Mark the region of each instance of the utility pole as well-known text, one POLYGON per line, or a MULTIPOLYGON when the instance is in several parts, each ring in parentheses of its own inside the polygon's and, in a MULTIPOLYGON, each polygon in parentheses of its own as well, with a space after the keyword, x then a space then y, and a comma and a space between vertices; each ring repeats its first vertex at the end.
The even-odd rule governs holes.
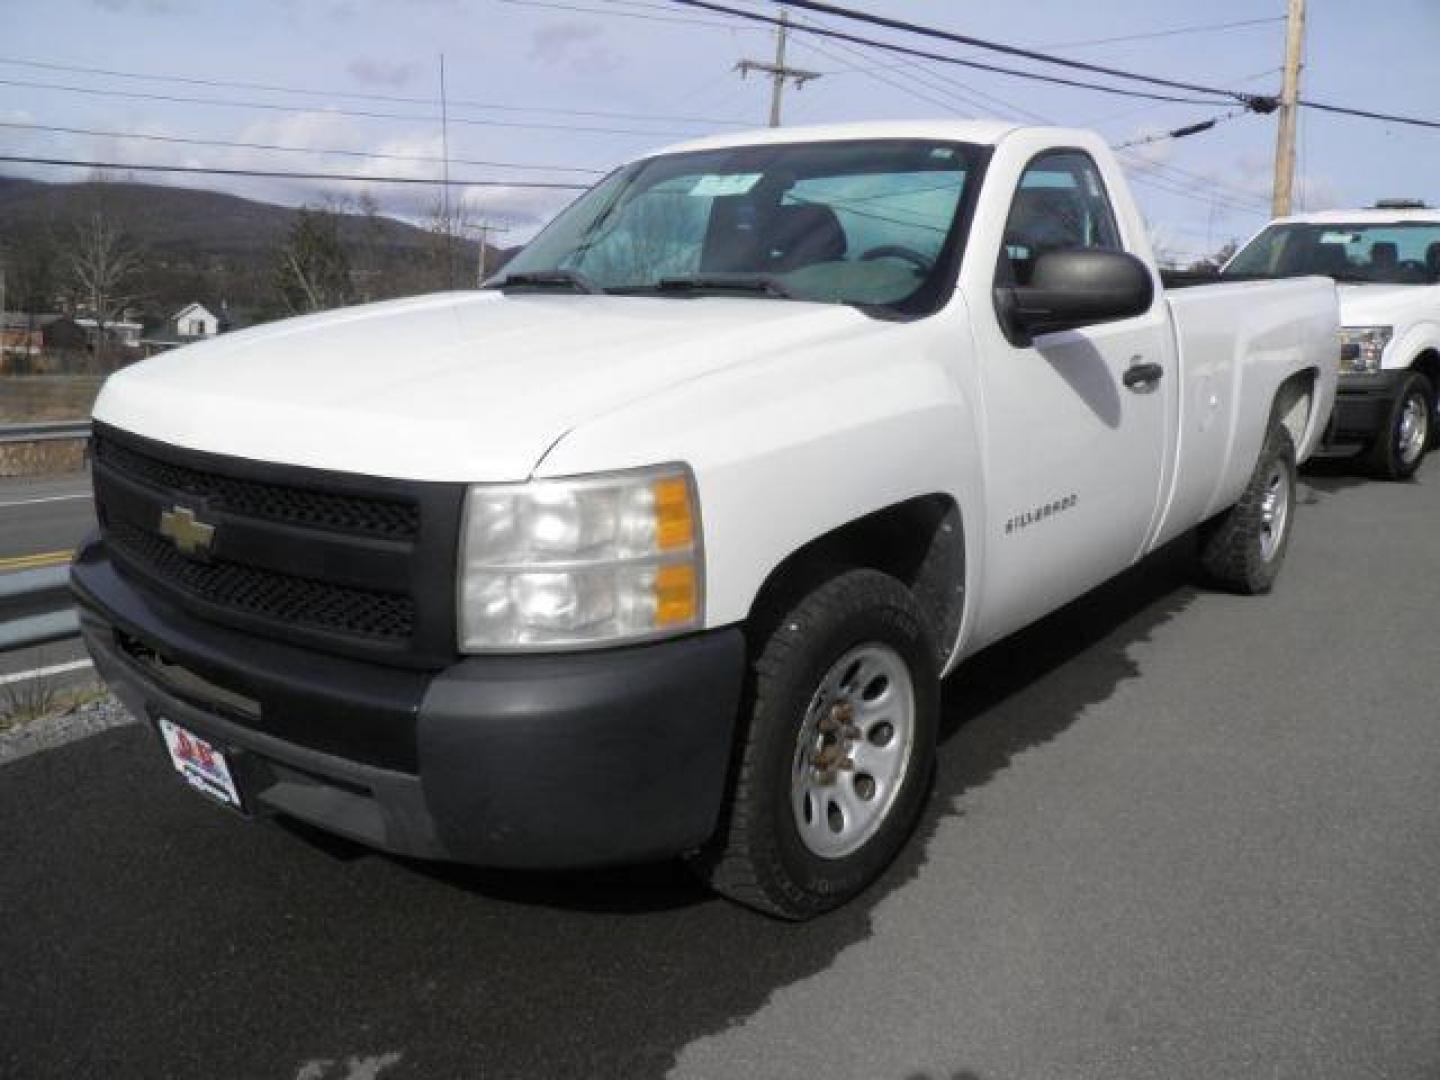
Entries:
POLYGON ((1305 0, 1288 0, 1286 52, 1277 141, 1272 204, 1272 216, 1280 217, 1291 213, 1295 163, 1295 147, 1300 75, 1304 36, 1305 0))
POLYGON ((490 233, 504 233, 510 231, 509 226, 499 226, 483 221, 478 227, 479 237, 478 266, 478 284, 483 285, 487 276, 487 246, 490 233))
POLYGON ((443 51, 439 56, 439 79, 441 114, 442 156, 442 216, 444 224, 444 249, 446 284, 449 289, 455 288, 454 232, 456 223, 452 220, 450 206, 450 183, 448 141, 448 107, 445 68, 445 58, 443 51))
POLYGON ((797 90, 804 86, 805 82, 819 78, 822 73, 787 67, 785 63, 785 52, 789 19, 787 9, 781 8, 780 21, 777 30, 775 59, 773 63, 746 59, 738 62, 735 67, 745 76, 752 70, 771 75, 772 86, 769 127, 781 127, 781 109, 783 88, 787 79, 793 80, 797 90))

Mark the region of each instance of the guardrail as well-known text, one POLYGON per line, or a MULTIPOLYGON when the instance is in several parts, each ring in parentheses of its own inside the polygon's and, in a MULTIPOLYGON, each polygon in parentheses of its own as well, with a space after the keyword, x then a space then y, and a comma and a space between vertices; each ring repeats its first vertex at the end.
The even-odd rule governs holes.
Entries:
POLYGON ((89 420, 69 420, 0 425, 0 444, 54 441, 72 439, 88 439, 91 434, 91 425, 89 420))
POLYGON ((68 587, 69 565, 38 569, 24 570, 0 574, 0 652, 38 646, 79 636, 79 621, 68 587))

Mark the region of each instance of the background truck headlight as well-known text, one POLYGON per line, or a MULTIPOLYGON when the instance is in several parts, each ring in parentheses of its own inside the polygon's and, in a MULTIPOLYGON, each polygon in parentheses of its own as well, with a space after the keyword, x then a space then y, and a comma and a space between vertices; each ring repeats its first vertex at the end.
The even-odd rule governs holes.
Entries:
POLYGON ((473 486, 468 492, 461 538, 458 611, 460 649, 467 652, 609 645, 666 636, 699 628, 703 622, 703 563, 698 507, 693 477, 685 466, 674 465, 562 480, 540 480, 522 484, 473 486))
POLYGON ((1340 332, 1341 342, 1341 372, 1349 374, 1372 373, 1380 370, 1382 354, 1393 336, 1393 326, 1369 326, 1365 327, 1343 327, 1340 332))

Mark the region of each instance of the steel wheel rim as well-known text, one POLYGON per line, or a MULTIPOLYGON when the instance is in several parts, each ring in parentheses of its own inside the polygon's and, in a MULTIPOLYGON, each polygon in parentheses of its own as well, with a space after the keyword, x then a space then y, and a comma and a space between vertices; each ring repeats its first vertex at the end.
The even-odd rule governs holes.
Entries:
POLYGON ((1429 435, 1429 408, 1422 395, 1417 393, 1408 397, 1401 415, 1397 437, 1397 446, 1402 463, 1408 466, 1417 460, 1423 451, 1429 435))
POLYGON ((1266 562, 1271 561, 1283 542, 1290 512, 1290 494, 1287 471, 1283 464, 1276 464, 1267 476, 1261 501, 1260 528, 1259 542, 1262 559, 1266 562))
POLYGON ((915 737, 915 694, 908 665, 892 647, 871 642, 848 651, 826 672, 810 701, 797 739, 791 775, 791 808, 800 839, 808 851, 823 859, 841 859, 862 847, 885 823, 908 773, 915 737))

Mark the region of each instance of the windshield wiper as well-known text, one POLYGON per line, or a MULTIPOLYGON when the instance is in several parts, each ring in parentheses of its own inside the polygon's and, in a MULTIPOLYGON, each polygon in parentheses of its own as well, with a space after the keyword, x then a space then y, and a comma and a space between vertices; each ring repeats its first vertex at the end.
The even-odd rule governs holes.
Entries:
POLYGON ((661 293, 726 292, 731 291, 765 295, 785 299, 796 299, 795 294, 772 274, 701 274, 661 277, 655 285, 654 290, 661 293))
POLYGON ((562 269, 521 272, 511 273, 489 287, 503 289, 520 287, 527 288, 563 288, 573 291, 588 294, 599 294, 604 291, 589 278, 578 271, 562 269))

